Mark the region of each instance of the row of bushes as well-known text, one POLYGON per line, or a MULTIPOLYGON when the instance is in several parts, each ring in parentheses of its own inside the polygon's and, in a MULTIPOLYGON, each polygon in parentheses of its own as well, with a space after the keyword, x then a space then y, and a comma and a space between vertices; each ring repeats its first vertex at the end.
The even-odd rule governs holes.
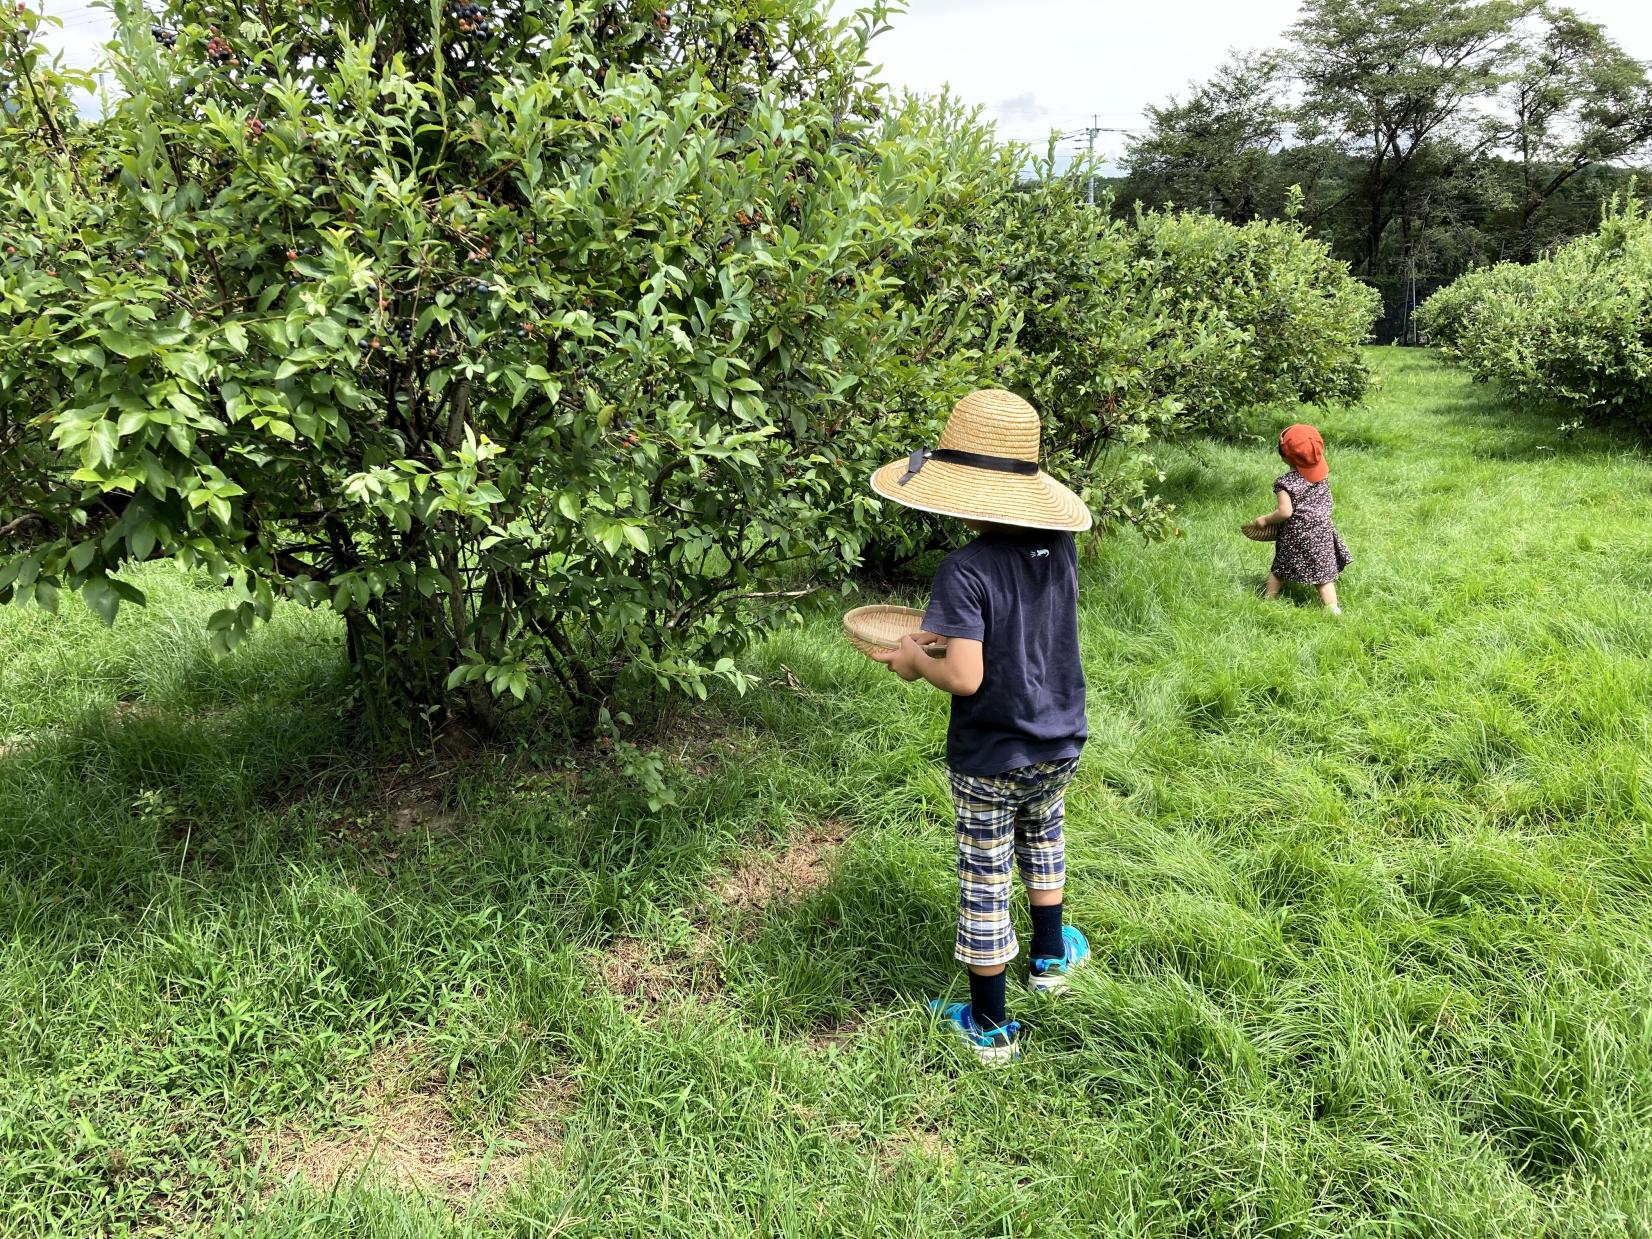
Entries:
POLYGON ((867 47, 885 18, 880 5, 839 21, 817 0, 671 5, 520 0, 490 5, 485 20, 380 0, 321 0, 229 26, 215 4, 169 0, 155 18, 124 4, 113 64, 122 92, 105 124, 77 125, 37 48, 38 17, 4 10, 0 33, 14 50, 2 77, 0 328, 0 600, 52 604, 67 588, 106 615, 142 597, 117 571, 131 561, 170 557, 220 575, 232 593, 211 638, 228 650, 283 597, 339 610, 368 708, 388 727, 549 693, 596 712, 636 677, 703 695, 712 679, 742 680, 735 657, 754 634, 794 613, 799 593, 840 583, 861 564, 905 558, 945 536, 935 523, 890 517, 864 484, 874 466, 933 439, 956 397, 988 384, 1023 391, 1048 417, 1050 467, 1073 477, 1104 522, 1162 522, 1142 451, 1152 436, 1226 425, 1243 409, 1278 400, 1354 401, 1367 380, 1356 350, 1377 311, 1373 296, 1293 224, 1234 227, 1197 215, 1145 215, 1129 225, 1083 205, 1074 181, 1003 146, 973 112, 948 99, 894 101, 867 79, 867 47))
POLYGON ((1420 326, 1451 356, 1467 364, 1479 380, 1499 382, 1519 397, 1554 403, 1586 416, 1625 417, 1652 428, 1652 211, 1634 199, 1622 199, 1608 207, 1600 229, 1529 265, 1503 264, 1470 273, 1428 299, 1419 314, 1420 326))

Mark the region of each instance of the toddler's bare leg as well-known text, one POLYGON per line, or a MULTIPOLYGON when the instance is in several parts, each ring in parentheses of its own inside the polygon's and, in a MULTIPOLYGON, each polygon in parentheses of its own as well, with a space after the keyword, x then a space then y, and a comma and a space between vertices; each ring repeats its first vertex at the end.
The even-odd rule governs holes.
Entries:
POLYGON ((1278 598, 1283 588, 1283 582, 1278 576, 1270 573, 1265 586, 1263 595, 1264 599, 1271 600, 1278 598))
POLYGON ((1322 584, 1317 587, 1320 596, 1327 609, 1333 612, 1341 612, 1336 583, 1333 581, 1322 584))

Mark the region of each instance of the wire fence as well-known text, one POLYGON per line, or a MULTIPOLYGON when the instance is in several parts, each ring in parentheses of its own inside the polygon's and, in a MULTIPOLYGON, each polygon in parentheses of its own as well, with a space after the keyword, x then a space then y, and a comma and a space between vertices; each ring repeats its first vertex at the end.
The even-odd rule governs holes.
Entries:
POLYGON ((1372 332, 1374 343, 1419 345, 1429 343, 1417 327, 1416 310, 1435 292, 1451 283, 1451 279, 1390 277, 1364 280, 1379 292, 1383 301, 1383 313, 1372 332))

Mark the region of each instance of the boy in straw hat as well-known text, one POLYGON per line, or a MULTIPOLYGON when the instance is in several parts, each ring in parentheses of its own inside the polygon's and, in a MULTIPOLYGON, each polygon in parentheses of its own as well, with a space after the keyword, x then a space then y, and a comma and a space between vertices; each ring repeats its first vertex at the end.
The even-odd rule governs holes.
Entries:
POLYGON ((1040 470, 1040 416, 1027 402, 1007 391, 976 391, 957 404, 936 449, 922 449, 874 474, 875 493, 911 508, 961 518, 980 536, 945 559, 937 572, 922 631, 878 658, 905 681, 922 679, 953 696, 946 754, 956 810, 960 899, 955 957, 970 971, 970 1003, 930 1005, 985 1062, 1016 1058, 1019 1025, 1006 1017, 1006 968, 1020 950, 1009 913, 1012 859, 1017 859, 1032 908, 1029 985, 1036 994, 1059 991, 1091 953, 1083 934, 1064 923, 1064 797, 1086 739, 1085 686, 1078 644, 1076 534, 1091 527, 1091 516, 1075 494, 1040 470), (944 644, 944 660, 925 651, 944 644))

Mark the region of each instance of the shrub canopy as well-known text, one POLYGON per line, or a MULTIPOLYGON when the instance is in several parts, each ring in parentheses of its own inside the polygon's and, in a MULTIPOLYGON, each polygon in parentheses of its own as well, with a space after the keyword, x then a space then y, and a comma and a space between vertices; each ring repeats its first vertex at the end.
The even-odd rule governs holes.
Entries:
POLYGON ((1467 364, 1479 380, 1500 383, 1522 398, 1552 402, 1586 416, 1629 417, 1644 429, 1652 427, 1652 210, 1631 198, 1620 199, 1607 209, 1600 229, 1527 266, 1503 264, 1468 274, 1430 298, 1420 312, 1421 327, 1454 358, 1467 364))
MULTIPOLYGON (((867 80, 866 47, 885 17, 880 5, 840 21, 814 0, 669 5, 550 2, 416 6, 319 0, 265 14, 172 0, 152 16, 122 0, 114 62, 122 93, 109 121, 88 131, 41 109, 8 112, 0 229, 13 253, 1 277, 0 600, 54 604, 72 589, 107 618, 143 597, 120 567, 168 556, 217 574, 231 590, 210 634, 227 651, 282 598, 339 611, 370 713, 389 727, 550 693, 595 712, 632 678, 703 694, 755 634, 869 558, 899 558, 935 541, 934 524, 891 520, 864 485, 872 466, 929 440, 959 394, 992 383, 1020 389, 1049 414, 1051 467, 1069 471, 1103 519, 1154 523, 1140 450, 1152 433, 1212 422, 1263 400, 1354 398, 1363 375, 1354 348, 1369 322, 1352 282, 1292 225, 1240 229, 1183 216, 1115 224, 1051 173, 1020 185, 1022 159, 955 100, 891 102, 867 80)), ((33 47, 34 18, 6 11, 0 32, 33 47)))

